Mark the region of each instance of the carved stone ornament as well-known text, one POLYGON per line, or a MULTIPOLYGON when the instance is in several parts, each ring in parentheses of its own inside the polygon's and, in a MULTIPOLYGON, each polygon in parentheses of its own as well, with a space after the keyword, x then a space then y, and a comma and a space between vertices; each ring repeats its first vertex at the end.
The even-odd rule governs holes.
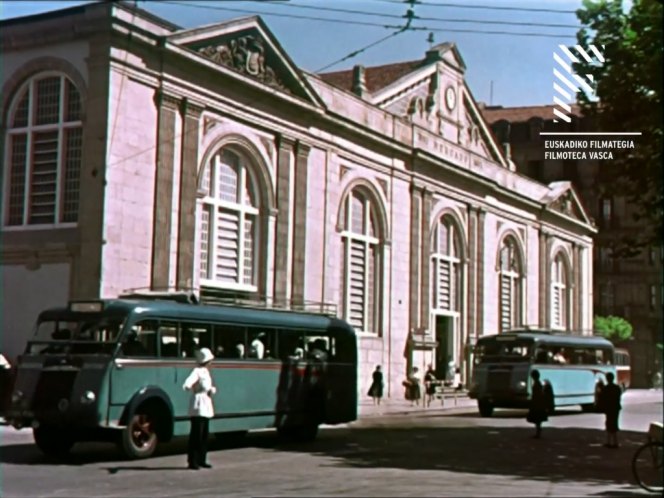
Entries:
POLYGON ((574 205, 574 201, 571 194, 567 192, 554 202, 552 206, 553 209, 566 215, 572 217, 576 217, 574 205))
POLYGON ((214 46, 209 46, 198 49, 198 52, 215 62, 258 80, 267 85, 286 91, 290 93, 289 89, 281 82, 272 68, 266 65, 265 60, 265 49, 261 39, 252 35, 247 35, 231 40, 226 43, 214 46))

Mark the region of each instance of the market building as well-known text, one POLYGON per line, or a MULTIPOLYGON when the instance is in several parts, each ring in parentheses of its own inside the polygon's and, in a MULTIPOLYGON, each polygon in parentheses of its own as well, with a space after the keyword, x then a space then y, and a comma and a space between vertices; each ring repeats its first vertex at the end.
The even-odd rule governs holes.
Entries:
POLYGON ((358 330, 360 389, 365 393, 374 365, 382 364, 390 394, 401 395, 401 381, 411 367, 432 364, 442 377, 451 363, 470 373, 470 352, 477 337, 523 325, 544 326, 574 333, 589 333, 592 325, 592 260, 594 227, 569 182, 540 183, 518 173, 497 142, 464 80, 465 64, 455 44, 439 44, 420 60, 318 75, 298 69, 260 17, 249 17, 187 30, 131 6, 114 2, 88 5, 0 22, 3 51, 2 94, 2 194, 3 352, 14 358, 23 348, 39 310, 77 298, 112 297, 131 289, 195 289, 201 297, 224 296, 298 305, 310 302, 329 303, 358 330))

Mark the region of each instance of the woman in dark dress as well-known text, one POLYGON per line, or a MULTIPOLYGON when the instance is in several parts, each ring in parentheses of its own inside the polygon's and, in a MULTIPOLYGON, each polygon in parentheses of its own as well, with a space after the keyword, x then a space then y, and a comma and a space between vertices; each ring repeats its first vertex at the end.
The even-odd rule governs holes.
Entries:
POLYGON ((380 405, 380 402, 383 395, 383 376, 380 366, 376 366, 376 368, 372 375, 372 383, 368 391, 368 395, 373 398, 374 405, 380 405))
POLYGON ((548 420, 546 399, 543 386, 540 380, 540 374, 538 370, 532 370, 531 374, 532 382, 532 391, 530 403, 530 406, 527 417, 528 422, 535 424, 536 432, 533 438, 540 438, 541 434, 541 423, 548 420))
POLYGON ((436 393, 436 384, 437 380, 432 365, 429 365, 424 377, 425 388, 426 396, 426 405, 429 406, 434 397, 436 393))

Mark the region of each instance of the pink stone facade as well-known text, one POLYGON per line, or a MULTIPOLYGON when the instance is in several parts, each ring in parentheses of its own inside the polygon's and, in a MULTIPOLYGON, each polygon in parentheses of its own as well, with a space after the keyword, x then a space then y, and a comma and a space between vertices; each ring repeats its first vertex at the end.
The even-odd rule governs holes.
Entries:
POLYGON ((417 68, 373 92, 352 92, 296 67, 260 18, 253 17, 188 31, 128 6, 98 4, 69 9, 64 16, 41 15, 5 23, 1 35, 4 43, 3 102, 3 199, 18 177, 11 174, 10 136, 27 132, 12 125, 21 84, 57 72, 78 86, 83 112, 77 221, 69 223, 7 225, 10 201, 3 202, 3 289, 17 289, 32 302, 25 312, 3 316, 3 351, 15 357, 24 346, 35 309, 55 303, 39 291, 56 267, 61 299, 115 296, 129 289, 182 289, 299 304, 309 301, 331 303, 358 331, 360 394, 365 394, 374 366, 383 365, 389 396, 402 396, 401 382, 411 367, 433 364, 442 372, 449 359, 469 377, 471 347, 477 337, 519 325, 552 326, 552 313, 563 313, 563 329, 579 333, 590 331, 592 316, 592 237, 595 230, 568 184, 543 185, 516 174, 489 132, 463 79, 465 67, 454 45, 438 46, 417 68), (551 263, 558 253, 565 254, 564 312, 552 307, 551 263), (243 68, 228 65, 223 57, 231 39, 251 40, 243 68), (25 271, 40 278, 23 278, 25 271))

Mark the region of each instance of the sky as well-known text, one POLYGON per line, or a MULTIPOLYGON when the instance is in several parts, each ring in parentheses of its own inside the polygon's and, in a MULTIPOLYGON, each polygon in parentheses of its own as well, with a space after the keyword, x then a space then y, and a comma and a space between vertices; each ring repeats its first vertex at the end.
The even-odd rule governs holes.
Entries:
MULTIPOLYGON (((313 72, 346 70, 357 64, 372 66, 421 59, 432 43, 455 42, 467 66, 466 80, 476 100, 492 105, 512 106, 545 105, 553 103, 553 52, 561 45, 574 45, 580 25, 574 12, 581 7, 581 0, 416 0, 409 29, 391 37, 407 24, 406 14, 411 6, 403 0, 270 0, 254 1, 232 0, 137 0, 139 7, 184 28, 202 26, 249 15, 260 15, 291 59, 302 69, 313 72)), ((0 2, 0 20, 61 9, 89 2, 81 1, 19 1, 5 0, 0 2)))

